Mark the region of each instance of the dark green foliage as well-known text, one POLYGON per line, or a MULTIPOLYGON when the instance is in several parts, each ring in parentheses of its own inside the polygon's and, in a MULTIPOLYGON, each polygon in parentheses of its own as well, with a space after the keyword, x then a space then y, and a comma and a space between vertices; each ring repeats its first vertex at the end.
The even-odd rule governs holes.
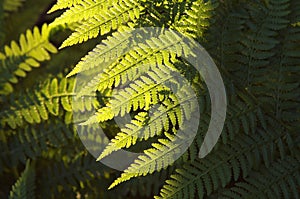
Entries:
POLYGON ((181 198, 299 198, 300 194, 300 138, 299 134, 300 106, 300 0, 190 0, 186 1, 92 0, 49 0, 45 1, 23 0, 0 0, 0 177, 1 181, 0 198, 181 198), (197 157, 211 118, 211 99, 204 80, 183 56, 191 56, 192 50, 181 45, 181 39, 174 31, 157 37, 150 36, 136 41, 136 46, 128 50, 132 40, 132 29, 142 27, 160 27, 174 30, 199 42, 210 53, 222 76, 226 89, 228 106, 225 124, 219 140, 212 152, 202 159, 197 157), (143 152, 123 173, 109 168, 98 161, 121 149, 143 152), (85 139, 97 146, 105 146, 100 154, 94 157, 86 150, 81 139, 85 139), (76 75, 83 72, 92 77, 80 90, 76 90, 76 75), (103 136, 88 134, 95 130, 86 124, 99 124, 110 140, 105 140, 103 136), (186 142, 191 142, 190 148, 174 162, 175 149, 183 147, 186 142), (112 119, 127 114, 133 116, 120 128, 112 119), (186 117, 195 123, 199 122, 199 130, 192 129, 184 123, 186 117), (190 134, 177 137, 180 128, 192 132, 197 130, 195 138, 190 134), (179 91, 178 95, 172 94, 172 90, 163 84, 168 82, 179 91), (193 115, 196 104, 200 107, 200 121, 193 115), (180 84, 173 78, 176 73, 187 79, 180 84), (81 126, 74 129, 73 118, 80 118, 81 126), (150 116, 148 112, 153 105, 158 105, 157 111, 150 116), (83 115, 94 110, 94 114, 87 120, 83 115), (104 72, 95 74, 95 70, 100 64, 104 72), (112 97, 112 90, 117 87, 120 91, 112 97), (78 133, 85 135, 79 138, 78 133), (192 87, 195 97, 190 91, 192 87))
POLYGON ((25 170, 23 172, 20 177, 17 181, 13 186, 9 196, 9 199, 20 199, 18 198, 27 199, 31 199, 35 198, 35 172, 33 166, 29 164, 31 163, 28 161, 27 161, 25 170))

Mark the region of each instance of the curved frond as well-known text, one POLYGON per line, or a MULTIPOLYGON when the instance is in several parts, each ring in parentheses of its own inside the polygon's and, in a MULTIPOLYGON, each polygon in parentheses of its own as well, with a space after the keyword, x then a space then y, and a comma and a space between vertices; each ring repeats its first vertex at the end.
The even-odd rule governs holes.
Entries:
POLYGON ((83 1, 81 0, 57 0, 56 4, 52 6, 52 8, 47 12, 50 13, 51 13, 58 10, 62 9, 69 8, 76 5, 81 3, 83 1))
POLYGON ((139 42, 139 40, 133 40, 134 44, 131 44, 132 50, 121 55, 119 59, 111 61, 113 63, 103 63, 103 65, 100 65, 100 69, 96 68, 98 72, 94 72, 97 74, 92 74, 90 82, 79 91, 79 95, 90 93, 97 89, 101 91, 114 85, 116 87, 122 84, 124 85, 130 81, 137 79, 141 75, 151 69, 164 65, 170 68, 174 68, 173 63, 177 62, 176 56, 182 56, 182 54, 188 54, 191 50, 182 42, 182 38, 174 32, 167 31, 166 34, 160 34, 158 38, 153 36, 148 39, 143 36, 142 39, 143 42, 139 42))
POLYGON ((85 71, 92 70, 96 68, 100 71, 104 69, 106 65, 118 58, 119 55, 123 55, 126 51, 128 48, 129 42, 132 35, 129 29, 126 31, 119 31, 114 33, 105 40, 102 43, 98 45, 84 57, 81 60, 67 76, 68 77, 78 74, 85 71))
MULTIPOLYGON (((180 155, 181 153, 188 144, 191 143, 194 137, 192 133, 187 133, 183 132, 177 134, 174 136, 169 134, 165 134, 168 139, 158 139, 158 143, 153 143, 151 148, 144 151, 145 155, 141 155, 126 169, 122 175, 111 184, 109 188, 110 189, 123 182, 129 180, 134 177, 143 176, 148 175, 146 174, 151 174, 156 171, 160 171, 162 169, 166 168, 174 163, 176 156, 180 155)), ((182 128, 187 131, 192 130, 187 126, 182 128)))
MULTIPOLYGON (((0 164, 1 162, 0 172, 3 171, 4 167, 13 167, 17 166, 19 162, 25 163, 28 158, 34 159, 41 156, 42 153, 49 150, 54 147, 60 147, 65 145, 72 139, 74 139, 74 132, 71 126, 66 124, 62 121, 50 121, 39 124, 25 127, 18 130, 13 130, 9 136, 5 136, 5 140, 1 139, 0 144, 0 164)), ((7 135, 9 132, 8 130, 0 132, 7 135)))
POLYGON ((282 198, 286 199, 293 198, 298 198, 300 197, 298 189, 300 185, 300 170, 299 157, 293 157, 289 156, 284 159, 276 162, 272 164, 271 168, 264 168, 257 172, 253 172, 253 174, 245 179, 245 182, 236 183, 233 187, 223 192, 218 198, 235 198, 233 199, 241 198, 252 198, 256 197, 264 199, 271 198, 282 198))
POLYGON ((9 196, 9 199, 21 199, 19 198, 26 199, 34 199, 35 197, 35 173, 34 169, 31 164, 30 166, 30 161, 27 161, 25 170, 23 172, 18 180, 13 186, 9 196))
POLYGON ((83 110, 91 110, 92 107, 96 107, 98 106, 96 102, 92 100, 94 96, 91 96, 91 99, 87 99, 77 104, 72 106, 71 102, 71 98, 75 95, 74 91, 74 79, 62 79, 60 82, 55 78, 50 81, 47 81, 44 85, 40 86, 32 92, 28 92, 27 95, 16 96, 16 98, 11 98, 8 103, 12 106, 8 109, 4 110, 0 113, 2 118, 1 123, 3 127, 7 124, 14 129, 26 122, 31 124, 36 123, 40 123, 41 121, 48 120, 50 114, 56 116, 59 114, 60 106, 61 105, 63 109, 68 112, 83 110))
POLYGON ((215 10, 219 5, 219 1, 214 0, 210 1, 198 0, 193 2, 190 8, 185 11, 185 16, 179 21, 173 25, 175 29, 184 34, 193 38, 201 38, 203 37, 205 32, 208 28, 212 22, 212 18, 215 14, 215 10))
POLYGON ((288 150, 289 149, 284 149, 282 140, 287 136, 285 131, 278 132, 278 129, 273 129, 273 133, 266 134, 262 132, 260 134, 244 135, 239 135, 235 140, 231 141, 225 145, 220 146, 217 151, 209 155, 204 159, 197 159, 192 163, 186 163, 183 168, 176 171, 166 183, 160 193, 160 195, 155 198, 190 198, 202 198, 206 195, 210 195, 214 191, 220 186, 224 187, 229 183, 231 179, 237 180, 241 175, 244 177, 248 176, 251 169, 257 166, 263 158, 265 164, 269 166, 272 158, 274 155, 274 151, 275 143, 279 142, 277 147, 284 150, 288 150))
POLYGON ((12 84, 15 84, 19 81, 18 78, 23 78, 27 75, 25 74, 33 69, 31 68, 39 67, 41 62, 50 59, 50 53, 57 53, 57 48, 50 43, 49 38, 50 29, 45 23, 42 27, 41 31, 36 27, 34 27, 33 31, 27 30, 25 34, 21 34, 19 42, 19 46, 15 41, 12 41, 10 46, 4 46, 4 53, 0 53, 0 94, 7 94, 13 92, 12 84))
MULTIPOLYGON (((103 10, 102 6, 99 8, 91 6, 91 7, 96 9, 94 15, 93 12, 87 12, 92 14, 87 16, 88 18, 81 21, 79 26, 75 30, 69 37, 69 38, 64 41, 60 48, 73 45, 75 44, 84 42, 88 40, 96 37, 100 34, 101 35, 108 33, 112 30, 116 30, 120 26, 129 22, 130 21, 135 21, 139 16, 140 11, 143 9, 138 1, 132 0, 124 0, 120 1, 113 6, 103 10)), ((74 17, 76 20, 79 16, 84 17, 85 15, 81 15, 77 13, 73 13, 78 17, 74 17)), ((53 25, 56 25, 56 20, 53 25)), ((88 2, 93 2, 92 0, 88 2)))

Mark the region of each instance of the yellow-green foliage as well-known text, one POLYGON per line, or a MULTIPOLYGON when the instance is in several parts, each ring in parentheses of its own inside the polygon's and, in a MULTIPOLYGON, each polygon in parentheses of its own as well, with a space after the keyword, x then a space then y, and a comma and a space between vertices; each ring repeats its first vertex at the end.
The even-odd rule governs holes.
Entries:
MULTIPOLYGON (((129 198, 175 198, 182 199, 205 198, 299 198, 300 182, 299 136, 300 100, 300 0, 270 0, 266 1, 222 0, 152 1, 136 0, 63 0, 39 2, 32 13, 32 27, 20 27, 15 30, 1 27, 14 27, 15 15, 25 13, 30 0, 2 0, 0 12, 0 105, 0 175, 1 181, 0 198, 129 198), (184 57, 193 55, 192 50, 181 45, 183 40, 175 31, 199 42, 209 53, 220 71, 226 88, 228 105, 226 119, 220 139, 212 152, 202 159, 197 156, 211 118, 211 99, 204 80, 184 57), (98 162, 120 149, 143 153, 122 172, 107 167, 98 162), (144 27, 159 27, 171 30, 157 37, 150 34, 147 38, 136 39, 134 48, 127 49, 132 43, 132 31, 144 27), (82 89, 76 90, 76 78, 78 74, 90 75, 90 81, 82 85, 82 89), (81 139, 98 148, 102 147, 103 151, 93 156, 86 150, 81 139), (116 126, 113 117, 132 116, 123 126, 116 126), (184 147, 187 142, 192 142, 187 151, 174 163, 176 152, 184 147), (194 123, 199 122, 199 129, 194 129, 184 122, 188 119, 194 123), (111 140, 106 140, 97 132, 99 125, 111 140), (81 118, 79 127, 74 128, 72 118, 81 118), (196 106, 200 107, 200 120, 193 115, 196 106), (179 134, 181 128, 188 132, 197 131, 196 137, 191 134, 179 134), (181 82, 176 81, 174 74, 186 80, 181 82), (92 117, 85 119, 83 113, 91 113, 92 117), (179 92, 175 94, 166 84, 170 85, 179 92)), ((18 18, 28 25, 28 16, 24 14, 24 18, 18 18)))

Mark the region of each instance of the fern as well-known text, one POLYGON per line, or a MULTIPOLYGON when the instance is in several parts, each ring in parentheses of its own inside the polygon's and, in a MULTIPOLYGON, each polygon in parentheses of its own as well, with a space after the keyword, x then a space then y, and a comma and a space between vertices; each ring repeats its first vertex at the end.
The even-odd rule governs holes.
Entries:
POLYGON ((2 126, 8 125, 14 129, 18 126, 22 126, 26 122, 31 124, 36 123, 40 123, 41 121, 48 120, 50 114, 56 116, 59 114, 60 106, 61 103, 63 110, 69 112, 83 110, 91 110, 92 106, 97 107, 99 103, 91 101, 93 97, 87 98, 82 103, 84 104, 78 103, 73 106, 70 101, 72 96, 74 96, 74 79, 67 80, 63 78, 59 83, 56 77, 38 88, 34 93, 34 95, 28 94, 27 96, 23 96, 17 100, 13 98, 8 102, 12 105, 10 109, 1 111, 1 116, 6 119, 2 119, 2 126))
POLYGON ((80 3, 83 0, 58 0, 56 4, 54 5, 53 6, 48 12, 49 13, 62 9, 69 8, 80 3))
MULTIPOLYGON (((109 189, 112 188, 120 183, 128 180, 134 177, 140 176, 144 176, 148 174, 152 174, 154 171, 158 171, 171 165, 182 152, 186 146, 190 144, 195 135, 195 129, 191 129, 189 125, 182 125, 182 129, 180 129, 178 133, 174 136, 170 135, 166 133, 167 139, 159 139, 157 143, 152 144, 153 148, 148 149, 144 151, 145 155, 141 155, 125 170, 123 174, 110 185, 109 189)), ((197 121, 197 117, 194 117, 194 120, 191 118, 190 124, 197 121)))
POLYGON ((93 160, 92 157, 86 155, 81 153, 76 157, 66 166, 63 161, 55 162, 54 167, 55 169, 50 168, 46 169, 40 180, 44 185, 45 191, 51 190, 51 195, 61 194, 62 196, 66 192, 71 192, 72 186, 77 186, 81 183, 88 185, 87 182, 92 179, 95 178, 99 180, 103 178, 105 180, 104 171, 109 175, 109 173, 104 169, 100 167, 101 165, 93 160), (63 189, 58 189, 56 185, 61 185, 63 189))
POLYGON ((235 93, 231 93, 232 98, 229 102, 229 105, 227 111, 227 116, 225 126, 222 133, 221 137, 224 144, 225 144, 230 140, 234 140, 235 136, 239 134, 242 127, 244 134, 251 134, 249 133, 255 134, 255 131, 260 124, 264 129, 267 129, 265 112, 264 114, 261 104, 258 104, 249 94, 242 91, 238 89, 237 93, 237 97, 235 93))
MULTIPOLYGON (((150 69, 163 64, 172 68, 172 63, 177 62, 175 53, 170 53, 166 50, 171 49, 176 49, 176 52, 179 56, 183 54, 188 54, 189 49, 182 43, 182 39, 174 32, 167 31, 165 34, 159 35, 159 38, 155 38, 150 36, 150 39, 142 42, 143 43, 138 42, 143 39, 148 39, 143 37, 142 35, 142 39, 138 39, 137 41, 133 40, 136 44, 135 43, 131 44, 133 49, 126 53, 121 61, 115 60, 110 61, 107 63, 105 63, 106 68, 103 67, 103 72, 91 76, 90 82, 87 86, 83 86, 82 91, 79 91, 79 96, 97 90, 103 90, 113 85, 117 87, 121 84, 125 84, 129 81, 133 80, 150 69), (143 65, 143 67, 138 67, 139 65, 143 65)), ((86 63, 94 62, 98 60, 98 58, 96 58, 92 55, 88 55, 85 59, 92 59, 86 63)), ((133 32, 133 37, 138 37, 138 33, 134 34, 133 32)), ((147 29, 145 29, 145 30, 147 34, 147 29)), ((150 33, 151 35, 156 33, 150 33)), ((73 71, 71 74, 74 75, 73 71)))
POLYGON ((190 198, 299 198, 299 82, 299 38, 300 4, 298 0, 270 0, 266 1, 224 0, 150 1, 128 0, 57 0, 56 4, 51 0, 43 1, 25 0, 2 0, 0 10, 0 44, 2 49, 0 55, 0 176, 3 181, 1 185, 0 198, 45 198, 190 198), (215 114, 212 105, 216 103, 205 80, 188 59, 202 58, 195 49, 196 41, 204 46, 215 62, 222 76, 227 92, 227 117, 219 140, 208 155, 199 159, 199 153, 207 144, 204 140, 215 114), (125 149, 143 153, 127 165, 122 173, 103 166, 94 159, 106 162, 106 158, 125 149), (113 120, 116 116, 124 119, 121 125, 113 120), (12 179, 20 177, 10 192, 12 179), (26 162, 25 172, 19 176, 26 162), (162 27, 153 31, 152 27, 162 27), (34 159, 34 166, 29 164, 34 159), (55 49, 61 44, 60 50, 55 49))
POLYGON ((35 172, 32 166, 31 164, 30 166, 30 161, 27 161, 25 170, 24 171, 18 180, 13 186, 9 196, 10 199, 29 198, 35 198, 35 192, 34 194, 35 186, 34 180, 35 176, 35 172))
POLYGON ((277 132, 275 130, 273 134, 265 135, 267 134, 259 135, 259 134, 244 136, 240 136, 233 141, 221 147, 213 154, 209 155, 205 161, 197 160, 193 163, 187 163, 182 169, 178 169, 171 177, 171 179, 166 181, 166 185, 162 188, 159 198, 202 198, 206 195, 210 195, 213 191, 217 190, 219 186, 225 187, 230 182, 232 177, 236 180, 242 175, 244 177, 248 176, 251 169, 260 163, 261 159, 263 159, 266 165, 270 165, 271 160, 274 156, 274 151, 275 143, 278 143, 278 147, 283 150, 287 150, 283 146, 283 139, 288 135, 283 132, 277 132), (197 187, 197 192, 194 191, 197 187))
POLYGON ((50 58, 49 52, 52 53, 56 53, 57 51, 55 47, 48 40, 50 29, 46 24, 42 26, 41 33, 37 27, 34 28, 33 31, 27 30, 26 34, 21 34, 20 38, 19 45, 14 41, 12 41, 10 47, 5 45, 4 49, 5 53, 0 53, 1 67, 0 66, 1 74, 1 79, 0 84, 1 94, 7 94, 13 92, 12 84, 18 83, 18 78, 24 78, 27 72, 32 70, 33 67, 39 67, 41 62, 45 60, 49 60, 50 58))
POLYGON ((106 63, 112 62, 114 60, 118 58, 117 55, 121 55, 125 53, 128 48, 127 46, 130 38, 130 37, 134 36, 131 33, 130 28, 129 30, 122 32, 117 32, 113 33, 113 36, 107 38, 103 43, 98 45, 87 55, 81 59, 81 60, 67 76, 68 77, 72 76, 76 74, 81 73, 85 71, 92 70, 93 68, 101 66, 101 64, 106 63))
POLYGON ((181 20, 176 23, 175 22, 174 29, 175 29, 184 34, 193 38, 202 38, 204 35, 204 33, 210 25, 212 16, 213 16, 216 9, 219 5, 218 1, 213 1, 215 0, 205 2, 205 1, 201 0, 203 1, 198 0, 200 1, 194 1, 191 6, 189 10, 186 10, 185 15, 181 20))
MULTIPOLYGON (((13 136, 6 136, 5 139, 0 141, 1 145, 0 161, 1 163, 0 171, 3 171, 4 167, 12 167, 17 166, 20 162, 25 163, 28 158, 34 159, 42 156, 42 153, 49 150, 53 147, 60 147, 66 145, 68 140, 73 139, 74 135, 73 128, 70 126, 66 126, 65 122, 56 121, 58 122, 52 122, 44 123, 33 126, 27 126, 19 130, 18 132, 14 131, 10 134, 13 136)), ((2 135, 9 133, 7 132, 0 132, 4 134, 2 135)))
POLYGON ((258 172, 254 172, 252 176, 245 179, 245 182, 238 183, 228 190, 224 191, 219 198, 250 198, 254 197, 265 198, 299 198, 299 192, 296 188, 300 185, 299 162, 299 157, 293 157, 289 156, 283 160, 278 161, 274 163, 271 167, 267 169, 265 168, 258 172))
POLYGON ((182 126, 184 119, 191 119, 191 113, 196 110, 195 106, 197 106, 195 101, 196 96, 193 96, 192 91, 185 88, 180 88, 181 91, 177 93, 176 98, 171 98, 176 102, 168 101, 163 101, 162 103, 163 105, 156 108, 154 113, 150 114, 150 116, 144 112, 139 113, 141 114, 136 115, 134 120, 132 120, 130 124, 125 125, 125 128, 119 133, 116 136, 109 144, 99 157, 100 159, 108 155, 112 152, 126 146, 127 148, 136 143, 137 139, 141 140, 144 139, 146 140, 157 135, 161 134, 162 130, 167 131, 170 129, 169 124, 182 126), (191 109, 195 108, 195 110, 191 109))
POLYGON ((68 10, 60 17, 55 20, 52 25, 64 24, 65 23, 79 22, 80 25, 75 30, 71 35, 61 46, 61 48, 83 42, 89 39, 94 38, 100 34, 103 35, 111 31, 116 29, 123 24, 129 22, 129 20, 135 20, 139 17, 139 13, 143 8, 138 1, 130 0, 119 1, 115 6, 109 6, 114 3, 114 1, 110 2, 104 1, 103 0, 95 1, 90 0, 88 1, 81 1, 80 4, 76 4, 68 10), (101 12, 98 11, 101 10, 101 12))

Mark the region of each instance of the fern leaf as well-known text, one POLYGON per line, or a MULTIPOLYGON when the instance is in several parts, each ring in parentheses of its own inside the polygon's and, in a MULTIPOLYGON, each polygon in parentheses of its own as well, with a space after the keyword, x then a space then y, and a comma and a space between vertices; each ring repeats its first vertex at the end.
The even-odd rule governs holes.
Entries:
MULTIPOLYGON (((50 197, 55 197, 57 194, 62 195, 68 191, 74 192, 70 190, 78 189, 75 191, 80 191, 78 184, 82 185, 86 188, 90 187, 92 188, 96 183, 91 183, 93 179, 97 180, 101 179, 101 183, 104 183, 109 176, 111 176, 111 172, 104 168, 97 162, 95 162, 93 157, 82 152, 78 152, 78 154, 70 161, 66 165, 63 159, 55 162, 45 169, 45 171, 41 174, 40 181, 43 193, 49 192, 50 197)), ((99 191, 99 188, 96 189, 99 191)))
POLYGON ((60 103, 64 110, 69 112, 89 109, 89 107, 98 107, 97 103, 93 101, 93 95, 92 98, 87 98, 81 103, 72 106, 70 98, 75 95, 74 91, 74 79, 70 79, 68 82, 66 79, 61 80, 58 84, 58 80, 55 78, 50 81, 47 81, 44 85, 40 86, 34 91, 31 93, 14 98, 12 98, 10 102, 11 106, 8 110, 3 110, 0 114, 2 118, 5 118, 1 121, 4 126, 7 124, 14 129, 18 126, 22 126, 25 121, 32 124, 35 123, 39 123, 49 118, 49 114, 57 116, 59 113, 60 107, 60 103))
MULTIPOLYGON (((258 134, 238 136, 235 140, 231 141, 225 145, 220 146, 216 152, 207 156, 207 158, 203 160, 196 160, 192 163, 187 163, 182 169, 178 169, 175 174, 171 175, 171 179, 167 180, 159 195, 155 198, 202 198, 206 195, 209 195, 221 185, 223 188, 231 179, 232 175, 236 181, 240 175, 245 177, 249 175, 250 170, 256 165, 260 163, 263 155, 262 148, 266 148, 266 152, 271 154, 274 149, 274 143, 285 138, 286 132, 282 131, 278 132, 275 130, 273 134, 258 134), (198 195, 199 196, 195 196, 196 186, 198 195)), ((270 165, 270 159, 265 159, 265 165, 270 165)))
POLYGON ((0 53, 0 59, 1 63, 0 67, 1 75, 0 85, 1 93, 7 94, 12 92, 12 88, 11 84, 17 83, 19 78, 25 77, 27 72, 32 70, 32 68, 41 66, 39 62, 51 59, 49 53, 55 53, 58 51, 48 40, 50 29, 45 23, 40 32, 38 28, 34 27, 33 31, 27 30, 26 35, 21 34, 20 38, 19 45, 14 41, 11 42, 11 46, 4 46, 4 53, 0 53), (4 90, 5 87, 10 87, 11 89, 7 91, 4 90))
MULTIPOLYGON (((96 13, 98 14, 93 14, 93 17, 87 19, 80 23, 80 25, 76 28, 74 33, 71 34, 69 38, 64 41, 60 48, 73 45, 79 43, 85 42, 89 39, 97 37, 99 34, 103 35, 110 32, 112 30, 116 30, 120 26, 125 23, 126 23, 130 20, 135 20, 139 17, 139 13, 142 8, 139 3, 133 0, 125 0, 118 2, 115 6, 111 7, 106 10, 96 13), (129 13, 134 13, 133 15, 129 13)), ((75 12, 76 16, 79 15, 75 12)))
POLYGON ((171 81, 174 76, 171 71, 166 68, 162 67, 159 69, 154 69, 151 71, 149 71, 147 75, 142 76, 137 80, 133 83, 123 89, 119 91, 115 94, 113 94, 113 99, 110 100, 110 106, 113 111, 115 115, 119 115, 124 116, 125 113, 129 113, 131 109, 134 111, 138 109, 143 109, 148 110, 151 104, 155 104, 159 102, 163 97, 162 92, 168 92, 169 90, 164 86, 167 82, 171 81))
POLYGON ((256 102, 250 95, 242 90, 237 90, 237 94, 233 93, 226 93, 231 96, 236 95, 233 99, 230 100, 229 104, 233 104, 228 106, 227 112, 227 116, 224 129, 221 135, 222 140, 226 144, 228 140, 233 140, 238 133, 240 133, 241 126, 243 127, 244 133, 248 134, 251 133, 255 133, 256 129, 260 125, 266 128, 266 119, 261 109, 261 105, 256 102))
POLYGON ((137 139, 142 140, 146 140, 157 135, 161 134, 162 131, 168 131, 170 127, 169 126, 170 122, 173 126, 177 125, 181 127, 184 121, 184 118, 190 118, 189 113, 196 110, 186 110, 190 107, 196 107, 196 99, 188 92, 184 92, 184 94, 180 96, 173 102, 166 100, 161 103, 165 106, 160 106, 156 108, 154 113, 150 116, 144 112, 139 113, 131 123, 126 125, 124 129, 121 129, 121 132, 116 135, 114 139, 112 139, 108 146, 104 150, 101 154, 98 159, 101 159, 108 155, 114 151, 118 150, 124 147, 128 148, 136 143, 137 139))
POLYGON ((35 172, 32 166, 29 161, 27 161, 25 170, 24 171, 18 180, 13 186, 9 196, 9 199, 20 199, 18 198, 27 199, 31 199, 35 198, 35 192, 34 194, 35 186, 35 172))
MULTIPOLYGON (((64 121, 57 120, 55 121, 48 120, 40 124, 29 126, 24 127, 17 130, 12 130, 11 135, 6 136, 5 140, 1 140, 0 143, 1 143, 0 148, 2 152, 0 154, 0 159, 1 165, 5 165, 9 167, 13 167, 17 166, 19 162, 26 163, 26 158, 31 158, 33 159, 41 156, 43 152, 50 150, 53 146, 57 147, 61 147, 65 145, 71 140, 74 138, 74 132, 71 126, 64 123, 64 121)), ((7 129, 6 132, 0 132, 4 134, 2 135, 7 135, 9 131, 7 129)), ((4 169, 0 167, 0 172, 4 169)))
POLYGON ((75 67, 67 76, 68 77, 69 77, 82 72, 94 69, 95 67, 99 68, 100 71, 104 69, 104 65, 109 65, 110 62, 118 58, 118 55, 122 55, 127 51, 129 44, 130 38, 134 35, 132 35, 130 30, 125 31, 120 32, 122 31, 115 32, 104 41, 103 40, 103 44, 98 45, 84 57, 81 60, 75 67))
MULTIPOLYGON (((197 132, 197 128, 193 128, 198 125, 199 119, 197 109, 195 106, 198 104, 196 96, 190 91, 186 92, 180 92, 176 93, 179 103, 174 106, 181 106, 178 111, 175 107, 175 111, 166 115, 170 118, 170 123, 179 125, 179 129, 175 136, 170 134, 166 133, 165 134, 168 139, 159 139, 159 143, 155 144, 152 144, 153 148, 144 151, 145 155, 139 156, 135 162, 130 165, 124 172, 110 187, 111 188, 122 182, 126 181, 134 177, 153 173, 155 171, 159 171, 163 168, 165 168, 173 163, 188 147, 192 142, 197 132), (187 104, 181 103, 185 101, 187 102, 187 104), (176 122, 176 116, 179 119, 176 122)), ((166 123, 166 118, 164 118, 163 124, 159 124, 156 128, 167 128, 166 126, 169 122, 166 123)), ((151 135, 146 132, 140 136, 145 139, 151 135)), ((164 115, 168 110, 162 110, 164 115)), ((187 89, 183 86, 182 91, 187 89)), ((155 129, 156 134, 158 132, 157 129, 155 129)))
MULTIPOLYGON (((155 171, 159 171, 167 167, 173 163, 176 159, 175 158, 184 151, 184 149, 188 144, 192 142, 194 137, 192 132, 187 134, 183 132, 179 132, 174 136, 166 134, 168 139, 159 139, 157 143, 152 144, 153 148, 148 149, 144 151, 145 155, 141 155, 130 165, 128 169, 126 169, 122 175, 111 184, 109 188, 110 189, 114 187, 122 182, 127 181, 133 177, 142 176, 153 173, 155 171)), ((184 129, 189 127, 183 127, 184 129)), ((188 129, 191 130, 193 129, 188 129)))
MULTIPOLYGON (((183 42, 182 44, 182 39, 176 33, 168 31, 166 34, 161 34, 157 39, 153 36, 146 40, 141 40, 144 42, 132 41, 137 43, 132 46, 133 50, 131 50, 121 57, 121 60, 116 60, 109 66, 105 65, 103 71, 97 73, 93 78, 93 74, 90 83, 83 87, 82 91, 79 91, 79 95, 82 95, 96 91, 97 86, 100 91, 109 87, 113 85, 117 87, 121 84, 125 84, 129 81, 133 80, 137 78, 142 74, 155 67, 159 66, 163 64, 171 68, 175 66, 172 64, 177 61, 176 54, 180 57, 183 53, 187 54, 191 51, 183 42), (143 65, 143 68, 138 66, 143 65)), ((143 35, 142 39, 147 39, 143 35)))
POLYGON ((52 7, 48 12, 48 14, 61 9, 69 8, 76 5, 80 4, 83 1, 81 0, 57 0, 57 3, 54 5, 52 7))
POLYGON ((56 5, 53 6, 49 12, 51 12, 55 10, 68 7, 69 9, 65 11, 62 15, 55 19, 54 23, 53 21, 53 26, 67 23, 67 24, 75 22, 79 22, 93 17, 101 12, 103 12, 107 11, 107 8, 112 6, 112 4, 115 4, 119 1, 115 0, 111 0, 107 1, 105 0, 76 0, 72 2, 62 1, 58 1, 56 5))
POLYGON ((219 198, 250 198, 254 197, 265 198, 283 198, 287 199, 292 198, 299 198, 299 192, 297 188, 300 184, 299 161, 299 157, 293 157, 289 156, 284 159, 280 161, 275 162, 270 168, 263 168, 258 172, 254 172, 251 176, 246 178, 244 182, 237 183, 232 187, 228 190, 224 191, 219 198))
POLYGON ((211 18, 213 17, 215 13, 215 9, 219 6, 219 2, 214 0, 210 1, 199 0, 193 2, 190 9, 186 10, 185 15, 182 19, 173 25, 175 29, 184 34, 193 38, 202 38, 204 35, 204 33, 208 28, 211 22, 211 18))

